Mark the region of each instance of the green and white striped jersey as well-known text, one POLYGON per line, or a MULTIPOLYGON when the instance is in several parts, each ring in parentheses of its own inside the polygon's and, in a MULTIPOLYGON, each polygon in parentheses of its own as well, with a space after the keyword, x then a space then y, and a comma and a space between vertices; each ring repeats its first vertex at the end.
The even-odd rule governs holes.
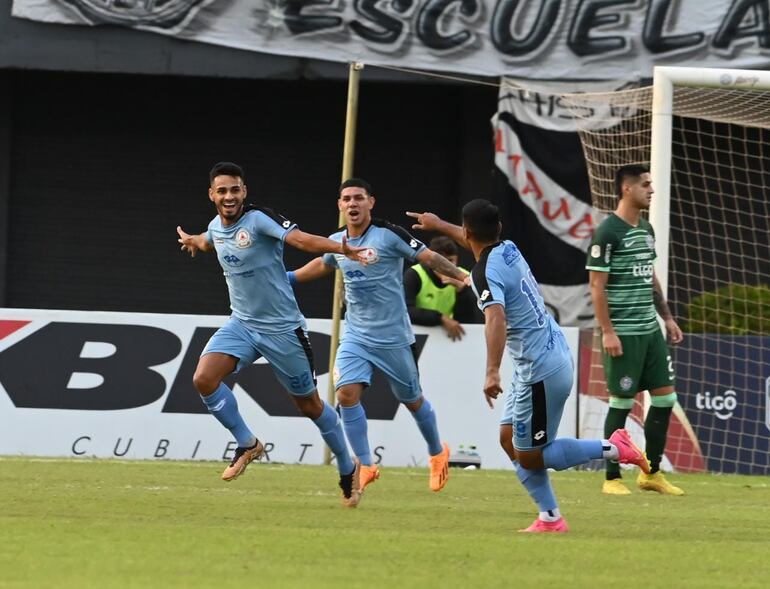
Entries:
POLYGON ((588 252, 586 269, 599 272, 608 272, 609 276, 606 289, 611 321, 618 335, 640 335, 654 332, 659 329, 653 299, 653 262, 656 257, 654 231, 648 220, 641 218, 638 226, 634 227, 614 214, 610 214, 596 229, 588 252))

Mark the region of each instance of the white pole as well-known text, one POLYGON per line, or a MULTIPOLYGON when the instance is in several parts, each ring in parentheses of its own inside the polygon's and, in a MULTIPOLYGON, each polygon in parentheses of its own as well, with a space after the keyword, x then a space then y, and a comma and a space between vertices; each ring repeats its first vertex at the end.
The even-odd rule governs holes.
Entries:
POLYGON ((671 178, 673 86, 672 80, 667 74, 667 68, 655 67, 653 81, 653 96, 651 130, 650 170, 654 189, 650 210, 650 222, 655 230, 656 252, 655 273, 661 285, 663 293, 667 298, 669 246, 671 178))

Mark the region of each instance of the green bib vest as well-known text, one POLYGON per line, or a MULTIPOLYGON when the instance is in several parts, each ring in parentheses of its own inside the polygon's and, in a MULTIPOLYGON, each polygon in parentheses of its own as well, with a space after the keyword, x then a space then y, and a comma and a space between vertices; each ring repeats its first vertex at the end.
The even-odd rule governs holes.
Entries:
POLYGON ((435 285, 433 281, 425 270, 419 263, 411 267, 419 274, 421 281, 421 287, 416 298, 416 307, 437 311, 452 318, 456 299, 456 289, 450 285, 446 285, 441 288, 435 285))

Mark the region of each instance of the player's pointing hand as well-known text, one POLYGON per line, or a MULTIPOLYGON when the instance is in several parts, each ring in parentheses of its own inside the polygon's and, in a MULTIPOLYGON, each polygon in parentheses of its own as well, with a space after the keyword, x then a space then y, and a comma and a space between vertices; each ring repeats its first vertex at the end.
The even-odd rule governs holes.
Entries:
POLYGON ((426 231, 434 231, 438 230, 441 221, 440 217, 430 212, 418 213, 406 211, 406 215, 417 220, 417 222, 411 226, 412 228, 426 231))

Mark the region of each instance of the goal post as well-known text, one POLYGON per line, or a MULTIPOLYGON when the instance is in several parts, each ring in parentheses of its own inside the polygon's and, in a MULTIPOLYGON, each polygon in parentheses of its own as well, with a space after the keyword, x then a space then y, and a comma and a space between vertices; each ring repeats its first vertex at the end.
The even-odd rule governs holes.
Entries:
POLYGON ((654 183, 655 196, 652 201, 648 218, 655 229, 658 254, 655 264, 655 271, 663 291, 667 296, 668 282, 668 262, 670 219, 672 125, 674 107, 674 87, 711 88, 759 90, 770 90, 770 71, 662 66, 655 66, 653 76, 650 151, 650 170, 654 183))
MULTIPOLYGON (((686 339, 672 351, 680 400, 672 418, 664 465, 678 470, 770 474, 770 72, 728 69, 657 67, 652 86, 600 93, 564 94, 560 98, 571 111, 582 142, 595 209, 601 214, 614 210, 616 202, 613 183, 614 171, 624 163, 650 166, 654 191, 649 218, 656 232, 656 273, 686 339)), ((594 337, 586 394, 581 403, 581 436, 600 437, 607 400, 598 338, 594 337)), ((636 440, 644 442, 642 423, 646 408, 638 402, 628 426, 636 440)))

